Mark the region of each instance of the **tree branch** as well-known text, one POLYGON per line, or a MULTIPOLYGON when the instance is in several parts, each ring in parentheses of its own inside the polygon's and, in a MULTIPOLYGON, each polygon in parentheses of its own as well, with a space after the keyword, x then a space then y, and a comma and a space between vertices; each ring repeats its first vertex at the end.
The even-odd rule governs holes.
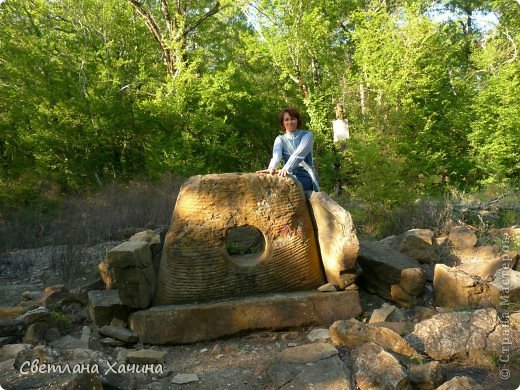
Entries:
POLYGON ((161 10, 163 14, 163 16, 165 20, 168 32, 170 38, 173 37, 174 29, 172 22, 171 13, 170 15, 168 0, 161 0, 161 10))
POLYGON ((195 30, 204 20, 216 14, 219 10, 220 6, 220 2, 216 1, 215 5, 190 27, 186 29, 183 35, 186 36, 191 32, 195 30))
POLYGON ((150 12, 146 11, 143 7, 142 3, 136 0, 127 0, 136 10, 144 19, 146 25, 159 45, 164 49, 162 35, 158 26, 150 12))

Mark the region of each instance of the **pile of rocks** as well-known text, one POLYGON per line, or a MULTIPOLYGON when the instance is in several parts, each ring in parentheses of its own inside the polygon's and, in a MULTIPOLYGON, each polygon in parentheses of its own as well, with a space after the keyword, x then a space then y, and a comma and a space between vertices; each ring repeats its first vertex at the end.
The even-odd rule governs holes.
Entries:
MULTIPOLYGON (((384 304, 381 308, 374 311, 368 323, 353 319, 336 321, 320 342, 284 349, 270 368, 269 373, 276 388, 287 389, 296 388, 337 389, 446 389, 455 390, 485 388, 468 376, 449 376, 444 367, 455 362, 483 367, 494 367, 494 359, 511 358, 520 347, 520 332, 517 325, 503 324, 495 309, 480 309, 473 312, 462 312, 430 313, 430 318, 411 324, 395 306, 384 304), (504 338, 511 342, 504 351, 504 338), (327 335, 333 344, 324 342, 327 335), (414 331, 407 329, 410 324, 414 331), (394 330, 402 330, 401 335, 394 330)), ((422 309, 413 314, 413 318, 420 318, 425 314, 422 309)))
POLYGON ((514 226, 510 228, 489 231, 490 236, 502 243, 502 247, 491 245, 476 246, 478 239, 474 231, 465 226, 455 226, 450 230, 449 235, 435 238, 431 230, 421 229, 414 229, 397 236, 390 236, 378 242, 362 241, 358 261, 364 271, 361 278, 362 283, 371 291, 386 299, 400 304, 405 307, 411 307, 418 303, 425 290, 426 282, 432 282, 436 305, 441 307, 462 308, 497 307, 507 305, 518 305, 520 301, 520 252, 511 250, 514 242, 520 241, 520 227, 514 226))

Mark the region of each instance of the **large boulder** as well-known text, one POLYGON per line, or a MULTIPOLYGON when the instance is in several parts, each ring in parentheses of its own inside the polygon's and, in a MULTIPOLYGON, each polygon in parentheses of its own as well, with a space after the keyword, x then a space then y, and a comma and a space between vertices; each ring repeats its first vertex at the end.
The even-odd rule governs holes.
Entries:
POLYGON ((486 309, 480 309, 473 312, 456 312, 440 313, 429 319, 416 324, 414 331, 404 338, 419 351, 428 355, 433 359, 442 361, 473 359, 479 363, 489 363, 487 355, 501 356, 503 354, 504 340, 507 340, 508 352, 518 349, 520 332, 501 322, 495 309, 490 308, 486 309))
POLYGON ((325 282, 312 222, 301 185, 291 178, 285 178, 273 175, 227 173, 191 177, 183 184, 178 197, 163 249, 159 274, 159 283, 154 301, 155 305, 199 302, 276 292, 315 289, 325 282), (232 230, 250 227, 259 234, 260 242, 250 253, 235 242, 227 241, 232 230))
POLYGON ((496 293, 490 287, 488 283, 477 276, 473 276, 455 267, 452 268, 442 264, 435 265, 435 271, 433 284, 436 304, 442 307, 458 308, 477 307, 491 307, 496 299, 496 293))
POLYGON ((311 215, 315 224, 316 231, 318 238, 321 257, 327 279, 327 281, 336 285, 342 289, 346 287, 345 280, 341 277, 343 273, 350 271, 355 271, 357 258, 359 249, 359 244, 352 218, 349 212, 345 210, 335 202, 324 192, 313 192, 309 199, 311 215))
POLYGON ((396 302, 405 307, 413 306, 418 296, 422 295, 426 282, 426 278, 418 262, 410 257, 405 255, 394 249, 384 243, 378 242, 361 241, 358 262, 363 269, 361 279, 368 289, 373 291, 385 299, 396 302))

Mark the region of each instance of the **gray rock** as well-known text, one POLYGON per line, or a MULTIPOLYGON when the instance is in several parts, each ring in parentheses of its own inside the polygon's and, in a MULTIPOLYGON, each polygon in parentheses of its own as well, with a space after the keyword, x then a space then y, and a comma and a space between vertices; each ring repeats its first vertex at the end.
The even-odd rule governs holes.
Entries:
POLYGON ((330 338, 329 331, 328 329, 314 329, 307 335, 307 339, 313 342, 320 340, 326 340, 330 338))
POLYGON ((11 382, 9 388, 16 389, 64 389, 87 390, 99 390, 103 389, 101 379, 94 373, 83 372, 85 373, 71 374, 66 373, 62 374, 58 373, 31 375, 23 375, 18 377, 11 382))
POLYGON ((28 325, 30 325, 36 322, 51 322, 51 316, 50 312, 46 307, 41 306, 35 309, 28 311, 19 317, 21 321, 28 325))
POLYGON ((281 353, 281 358, 282 362, 287 363, 298 363, 302 364, 314 362, 333 356, 337 355, 338 353, 337 349, 333 345, 325 343, 312 343, 285 349, 281 353))
POLYGON ((14 358, 16 357, 18 353, 32 348, 32 345, 24 343, 20 343, 16 344, 9 344, 5 345, 0 348, 0 360, 4 360, 14 358))
POLYGON ((470 248, 475 246, 477 242, 477 237, 472 230, 465 226, 456 226, 452 228, 451 227, 448 238, 452 246, 458 249, 470 248))
POLYGON ((323 292, 333 292, 338 291, 338 288, 332 283, 327 283, 323 285, 319 287, 318 286, 318 291, 323 292))
POLYGON ((354 319, 344 320, 334 322, 330 328, 330 332, 331 340, 337 345, 343 345, 349 347, 355 347, 365 343, 375 343, 388 350, 394 352, 410 357, 418 355, 417 351, 397 333, 390 329, 383 327, 379 327, 360 322, 354 319))
POLYGON ((156 275, 152 260, 152 254, 148 242, 141 240, 133 240, 122 243, 108 252, 106 261, 109 273, 113 276, 113 280, 114 286, 118 291, 121 302, 125 305, 132 308, 146 308, 151 305, 156 286, 156 275))
POLYGON ((338 352, 335 347, 329 344, 321 343, 314 343, 288 348, 281 352, 279 358, 269 367, 268 374, 272 382, 276 387, 281 389, 300 388, 327 389, 350 389, 350 373, 344 363, 339 359, 338 352))
POLYGON ((378 242, 361 241, 358 262, 364 271, 361 275, 361 279, 368 289, 375 292, 383 298, 396 302, 404 306, 413 306, 415 303, 415 297, 419 296, 423 293, 426 280, 418 262, 410 257, 405 255, 385 244, 378 242))
POLYGON ((80 339, 83 343, 87 345, 87 348, 89 345, 91 332, 90 327, 86 326, 83 326, 82 331, 82 333, 80 339))
POLYGON ((83 341, 69 335, 67 335, 53 342, 52 345, 53 347, 61 350, 66 349, 73 349, 80 348, 84 349, 88 348, 88 342, 86 343, 83 341))
POLYGON ((360 390, 379 389, 385 389, 410 390, 412 389, 404 369, 395 357, 388 353, 379 345, 369 342, 356 347, 351 354, 353 376, 356 384, 360 390))
POLYGON ((2 346, 10 344, 14 344, 18 342, 20 338, 19 336, 3 336, 1 337, 0 338, 0 346, 2 346))
POLYGON ((21 337, 24 333, 27 325, 19 319, 11 318, 0 318, 0 336, 10 336, 21 337))
POLYGON ((185 384, 199 381, 197 374, 176 374, 173 379, 171 383, 176 384, 185 384))
POLYGON ((412 229, 402 234, 399 246, 399 251, 413 258, 421 263, 437 263, 440 259, 434 247, 433 234, 432 230, 422 229, 412 229))
POLYGON ((443 375, 440 363, 436 361, 426 363, 422 364, 412 365, 408 368, 408 375, 410 383, 417 388, 421 390, 432 390, 443 383, 443 375))
POLYGON ((370 318, 369 323, 386 322, 395 322, 404 321, 405 319, 401 311, 394 306, 385 303, 378 309, 374 310, 370 318))
POLYGON ((311 365, 300 365, 301 369, 296 376, 279 389, 281 390, 298 389, 335 390, 348 390, 352 389, 350 382, 350 372, 343 361, 337 356, 333 356, 316 362, 311 365))
POLYGON ((49 326, 48 322, 37 322, 30 325, 27 330, 23 338, 23 342, 34 345, 52 343, 60 337, 60 333, 56 327, 49 326))
POLYGON ((98 326, 108 325, 114 317, 124 320, 128 320, 128 308, 121 303, 117 290, 94 290, 88 292, 88 301, 89 299, 88 307, 89 313, 92 320, 98 326))
POLYGON ((455 377, 435 389, 438 390, 483 390, 483 387, 477 383, 477 382, 470 378, 465 376, 457 376, 455 377))
POLYGON ((413 332, 404 338, 418 350, 425 353, 436 360, 462 360, 470 358, 478 360, 482 363, 487 361, 485 353, 501 353, 501 338, 505 336, 511 341, 510 350, 519 349, 519 333, 513 329, 500 324, 500 320, 495 309, 487 309, 480 309, 473 312, 458 312, 440 313, 429 319, 416 324, 413 332))
POLYGON ((124 328, 120 328, 111 326, 102 326, 99 331, 102 335, 116 339, 124 342, 130 344, 136 343, 140 340, 137 334, 128 329, 124 328))
POLYGON ((153 350, 149 349, 143 349, 135 351, 128 351, 127 356, 127 360, 129 363, 142 364, 160 364, 164 362, 166 356, 166 352, 153 350))

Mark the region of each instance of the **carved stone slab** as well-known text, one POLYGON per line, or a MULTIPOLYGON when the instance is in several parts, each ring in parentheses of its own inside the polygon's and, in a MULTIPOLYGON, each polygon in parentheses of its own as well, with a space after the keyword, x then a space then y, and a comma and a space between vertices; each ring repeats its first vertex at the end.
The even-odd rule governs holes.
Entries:
POLYGON ((313 192, 309 199, 310 208, 316 227, 322 260, 328 282, 332 283, 343 289, 347 286, 345 282, 340 275, 347 271, 355 271, 359 248, 359 244, 352 218, 349 212, 345 210, 335 202, 324 192, 313 192))
POLYGON ((306 290, 316 288, 325 282, 313 228, 302 187, 292 179, 270 175, 250 173, 246 174, 226 173, 191 177, 182 185, 173 214, 170 228, 166 236, 160 265, 158 286, 153 305, 163 305, 179 303, 192 303, 273 292, 306 290), (247 253, 249 248, 242 248, 240 243, 229 243, 229 235, 238 228, 259 232, 259 240, 252 253, 247 253), (235 255, 229 250, 232 245, 239 247, 235 255))

